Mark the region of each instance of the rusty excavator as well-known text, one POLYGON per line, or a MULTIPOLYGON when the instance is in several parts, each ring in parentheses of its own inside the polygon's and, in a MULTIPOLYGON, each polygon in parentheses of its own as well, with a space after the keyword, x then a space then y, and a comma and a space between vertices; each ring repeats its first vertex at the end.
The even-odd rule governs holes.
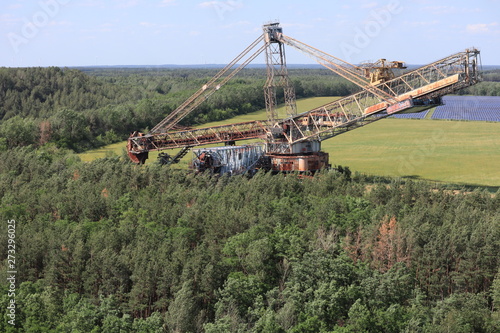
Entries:
POLYGON ((263 33, 241 53, 190 97, 147 133, 133 132, 128 140, 127 149, 128 155, 133 162, 140 164, 144 163, 150 151, 160 151, 180 148, 179 153, 172 157, 165 153, 161 155, 167 164, 178 162, 192 147, 196 157, 192 166, 199 171, 210 170, 219 173, 241 173, 260 168, 279 172, 294 171, 315 171, 329 166, 328 153, 321 151, 321 142, 325 140, 397 113, 407 113, 420 112, 442 104, 441 97, 477 83, 481 80, 479 50, 471 48, 418 68, 395 76, 393 69, 406 69, 404 62, 383 59, 371 64, 354 65, 286 35, 278 22, 263 25, 263 33), (264 88, 267 119, 205 128, 177 130, 178 123, 262 53, 266 54, 267 78, 264 88), (359 86, 358 92, 305 112, 297 113, 294 88, 289 80, 285 54, 285 45, 299 50, 326 68, 359 86), (277 86, 283 89, 287 116, 279 120, 277 115, 277 86), (262 138, 264 145, 235 146, 235 141, 262 138), (194 148, 214 143, 225 143, 225 147, 211 148, 194 148))

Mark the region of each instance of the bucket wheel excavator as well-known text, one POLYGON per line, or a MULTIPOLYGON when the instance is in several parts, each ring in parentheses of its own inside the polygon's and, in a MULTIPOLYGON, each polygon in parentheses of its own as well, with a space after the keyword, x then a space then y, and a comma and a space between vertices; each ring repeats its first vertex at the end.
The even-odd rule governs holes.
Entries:
MULTIPOLYGON (((278 22, 263 25, 263 33, 230 63, 146 134, 135 132, 129 137, 127 147, 128 155, 133 162, 140 164, 144 163, 150 151, 159 151, 181 148, 180 153, 169 161, 178 161, 190 148, 217 143, 233 144, 237 141, 259 138, 266 142, 258 162, 253 158, 249 160, 248 165, 238 165, 238 172, 260 167, 276 171, 316 171, 329 165, 328 154, 321 151, 321 142, 325 140, 397 113, 419 112, 442 104, 441 97, 477 83, 480 79, 479 50, 470 48, 432 63, 396 76, 391 69, 406 69, 403 62, 382 59, 372 64, 354 65, 286 35, 278 22), (267 78, 264 88, 267 115, 267 119, 198 129, 180 130, 175 129, 179 122, 219 89, 261 53, 265 53, 267 69, 267 78), (294 88, 289 79, 286 63, 285 46, 294 48, 304 53, 326 68, 352 82, 360 88, 358 92, 305 112, 297 113, 294 88), (287 116, 279 120, 277 115, 277 86, 283 89, 287 116)), ((224 147, 224 154, 234 155, 237 150, 241 160, 242 147, 224 147)), ((197 156, 214 156, 220 153, 202 151, 197 156)), ((206 165, 202 161, 196 165, 206 165)), ((219 170, 222 164, 217 162, 219 170)))

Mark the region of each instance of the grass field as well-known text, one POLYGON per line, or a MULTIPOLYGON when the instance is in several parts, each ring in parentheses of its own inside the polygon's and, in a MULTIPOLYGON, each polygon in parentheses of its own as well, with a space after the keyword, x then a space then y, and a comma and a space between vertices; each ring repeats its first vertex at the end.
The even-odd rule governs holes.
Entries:
POLYGON ((385 119, 378 122, 323 142, 322 149, 329 152, 331 163, 349 166, 351 170, 376 175, 418 178, 456 184, 478 185, 485 186, 500 186, 500 123, 424 120, 394 119, 385 119))
MULTIPOLYGON (((322 149, 330 154, 330 164, 348 166, 351 170, 374 175, 417 178, 456 184, 488 186, 495 187, 500 186, 500 123, 452 121, 396 119, 386 119, 333 138, 322 143, 322 149)), ((90 151, 80 155, 84 162, 108 155, 121 155, 126 142, 120 142, 94 151, 90 151)), ((257 112, 214 123, 206 124, 202 127, 247 121, 265 119, 265 109, 257 112)), ((334 99, 322 97, 306 99, 298 101, 299 113, 324 104, 334 99)), ((188 154, 176 167, 186 168, 192 154, 188 154)), ((151 153, 148 162, 155 163, 157 154, 151 153)))

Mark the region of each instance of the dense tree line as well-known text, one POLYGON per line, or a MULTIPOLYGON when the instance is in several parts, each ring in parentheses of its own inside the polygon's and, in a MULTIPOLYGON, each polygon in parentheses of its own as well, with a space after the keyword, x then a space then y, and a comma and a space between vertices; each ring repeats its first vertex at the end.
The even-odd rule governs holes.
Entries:
POLYGON ((458 94, 463 95, 487 96, 500 96, 500 82, 486 81, 486 80, 482 82, 481 82, 476 85, 469 87, 458 92, 458 94))
MULTIPOLYGON (((109 70, 105 69, 87 69, 85 73, 76 69, 53 68, 0 68, 0 147, 7 148, 32 144, 42 145, 48 142, 54 142, 60 147, 79 151, 124 139, 135 130, 147 131, 167 115, 217 73, 216 69, 161 69, 156 70, 136 69, 109 70)), ((265 69, 246 69, 196 110, 198 111, 185 118, 181 125, 190 126, 228 118, 265 108, 263 93, 265 69)), ((293 70, 294 82, 298 97, 327 96, 347 95, 357 89, 340 77, 332 75, 326 70, 293 70)))
MULTIPOLYGON (((33 144, 40 145, 53 141, 58 147, 79 151, 123 140, 134 130, 147 131, 189 97, 216 73, 218 69, 123 69, 89 68, 80 70, 52 68, 0 68, 0 150, 33 144)), ((264 84, 265 69, 252 68, 244 70, 194 112, 183 120, 182 125, 189 126, 225 119, 265 108, 262 88, 264 84)), ((355 85, 325 69, 290 69, 290 75, 298 98, 321 96, 344 96, 359 90, 355 85)), ((496 82, 498 78, 498 70, 484 73, 486 81, 462 91, 461 94, 500 96, 500 83, 496 82)), ((283 95, 278 90, 278 97, 283 95)))
MULTIPOLYGON (((8 119, 16 116, 38 118, 47 118, 54 115, 54 111, 63 108, 71 109, 78 112, 91 109, 96 109, 111 104, 119 104, 131 100, 130 94, 141 94, 138 89, 134 92, 119 86, 106 84, 92 76, 86 75, 79 70, 52 67, 48 68, 0 68, 0 119, 8 119)), ((136 99, 141 98, 137 95, 136 99)))
POLYGON ((493 69, 482 72, 482 77, 483 81, 478 84, 462 90, 457 93, 463 95, 491 96, 500 96, 500 69, 493 69))
POLYGON ((500 69, 492 69, 486 71, 482 74, 483 78, 485 81, 494 82, 500 82, 500 69))
MULTIPOLYGON (((163 168, 157 165, 139 167, 115 158, 102 159, 91 163, 81 163, 76 155, 49 145, 40 148, 26 147, 0 153, 0 222, 15 218, 18 264, 17 317, 18 332, 433 332, 498 332, 500 320, 500 276, 498 256, 500 249, 500 196, 478 190, 471 192, 454 192, 421 182, 374 178, 356 174, 351 177, 332 171, 324 171, 311 178, 260 173, 249 179, 243 176, 219 177, 163 168)), ((0 301, 3 317, 0 326, 2 332, 16 332, 4 319, 8 299, 5 284, 6 246, 1 246, 0 253, 2 259, 0 301)), ((7 244, 7 233, 0 233, 0 244, 7 244)))

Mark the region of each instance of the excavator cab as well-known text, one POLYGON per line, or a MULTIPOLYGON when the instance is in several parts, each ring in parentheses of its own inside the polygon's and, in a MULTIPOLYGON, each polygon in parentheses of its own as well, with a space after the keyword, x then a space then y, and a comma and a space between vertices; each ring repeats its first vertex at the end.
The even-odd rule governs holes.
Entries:
POLYGON ((389 62, 385 59, 380 59, 374 63, 366 63, 362 65, 366 77, 370 79, 370 85, 376 85, 394 79, 395 75, 392 69, 403 69, 407 68, 404 62, 400 61, 393 61, 389 62))

